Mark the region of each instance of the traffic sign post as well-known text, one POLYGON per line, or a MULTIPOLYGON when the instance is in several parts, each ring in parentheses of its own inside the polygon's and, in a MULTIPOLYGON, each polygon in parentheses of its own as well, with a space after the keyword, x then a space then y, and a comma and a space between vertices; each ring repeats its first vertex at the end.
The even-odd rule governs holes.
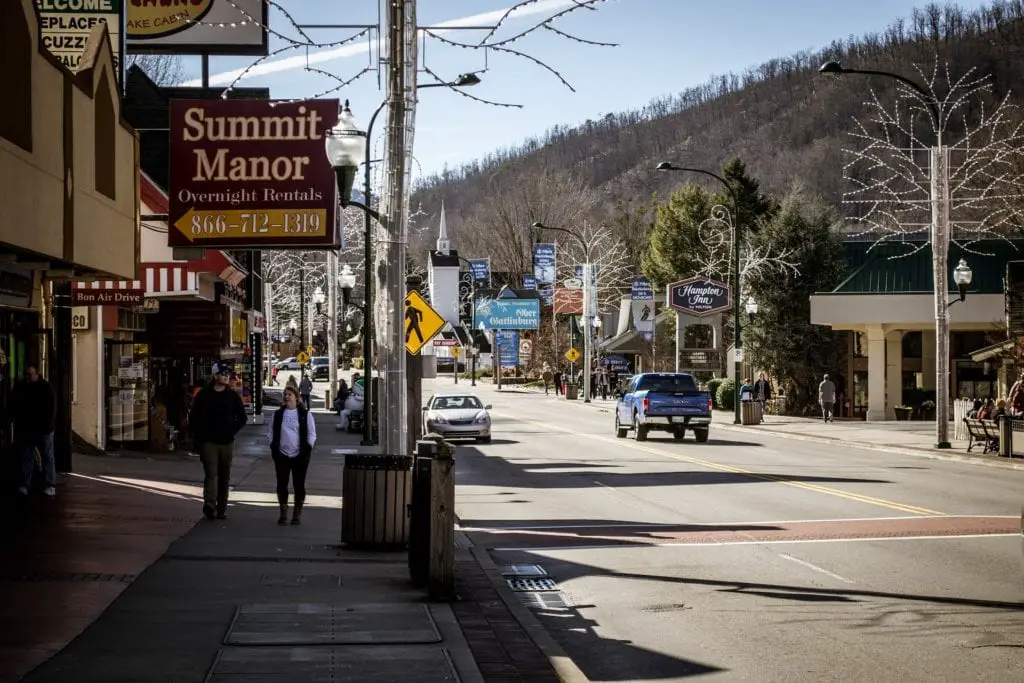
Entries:
POLYGON ((580 352, 575 348, 570 348, 565 355, 566 359, 571 363, 574 363, 578 361, 580 357, 580 352))
POLYGON ((304 351, 300 351, 296 356, 296 360, 304 367, 310 360, 310 356, 304 351))
POLYGON ((408 292, 405 298, 405 348, 409 354, 415 355, 442 330, 446 323, 444 319, 428 304, 419 292, 414 290, 408 292))

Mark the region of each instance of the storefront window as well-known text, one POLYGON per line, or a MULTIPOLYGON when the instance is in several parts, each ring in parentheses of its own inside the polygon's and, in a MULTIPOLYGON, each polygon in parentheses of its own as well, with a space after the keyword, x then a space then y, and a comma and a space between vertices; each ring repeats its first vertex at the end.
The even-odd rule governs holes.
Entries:
POLYGON ((107 431, 109 440, 116 442, 145 442, 149 440, 149 354, 148 345, 125 342, 110 342, 106 344, 107 400, 107 431))

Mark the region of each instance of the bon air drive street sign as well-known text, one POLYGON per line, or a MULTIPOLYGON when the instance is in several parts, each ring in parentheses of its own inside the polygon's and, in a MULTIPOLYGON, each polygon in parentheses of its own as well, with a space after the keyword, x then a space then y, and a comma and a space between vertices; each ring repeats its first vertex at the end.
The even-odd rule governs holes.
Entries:
POLYGON ((701 317, 728 310, 731 305, 730 289, 728 285, 708 278, 700 277, 694 277, 686 280, 670 284, 668 288, 669 294, 668 299, 671 307, 694 316, 701 317))
POLYGON ((336 180, 324 151, 324 133, 338 121, 338 100, 315 100, 273 103, 266 100, 171 100, 170 109, 169 247, 262 248, 314 248, 336 246, 336 180))

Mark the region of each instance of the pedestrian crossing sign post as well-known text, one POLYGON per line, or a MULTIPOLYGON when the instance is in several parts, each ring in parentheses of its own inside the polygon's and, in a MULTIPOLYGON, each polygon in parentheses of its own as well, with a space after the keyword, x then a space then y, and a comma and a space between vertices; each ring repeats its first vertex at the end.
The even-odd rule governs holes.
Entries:
POLYGON ((301 351, 297 354, 296 359, 300 364, 305 365, 309 362, 310 358, 306 352, 301 351))
POLYGON ((405 307, 405 346, 408 353, 415 355, 435 336, 440 332, 445 325, 445 321, 426 301, 419 292, 412 290, 406 295, 404 303, 405 307))
POLYGON ((457 358, 461 355, 462 351, 461 347, 456 346, 452 348, 451 353, 457 358))
POLYGON ((579 360, 581 355, 579 351, 575 348, 571 348, 566 352, 565 356, 570 363, 574 363, 579 360))

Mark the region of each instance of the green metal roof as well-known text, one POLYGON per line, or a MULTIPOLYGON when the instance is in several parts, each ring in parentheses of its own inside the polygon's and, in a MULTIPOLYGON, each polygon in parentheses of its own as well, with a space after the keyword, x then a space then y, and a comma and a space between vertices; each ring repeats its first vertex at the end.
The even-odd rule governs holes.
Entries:
MULTIPOLYGON (((919 243, 885 243, 872 247, 876 243, 848 241, 843 245, 846 262, 846 278, 830 293, 845 294, 887 294, 930 293, 934 292, 932 272, 932 249, 919 243)), ((951 243, 949 251, 948 285, 951 291, 957 290, 952 278, 952 272, 960 258, 964 258, 972 269, 973 277, 970 292, 982 294, 1001 294, 1004 290, 1004 282, 1007 261, 1024 260, 1024 240, 987 240, 970 244, 967 249, 951 243)))

